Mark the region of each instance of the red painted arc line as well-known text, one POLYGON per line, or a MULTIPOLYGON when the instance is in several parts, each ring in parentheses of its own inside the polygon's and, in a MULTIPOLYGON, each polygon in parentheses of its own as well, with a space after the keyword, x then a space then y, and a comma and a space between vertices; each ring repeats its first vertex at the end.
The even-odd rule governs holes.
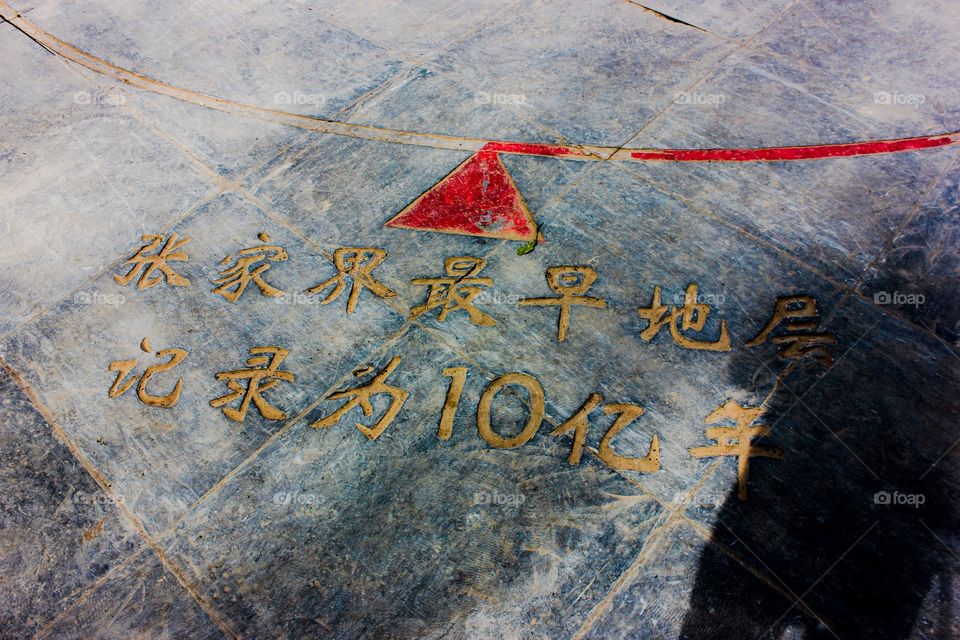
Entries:
POLYGON ((735 162, 760 161, 786 161, 884 154, 925 149, 946 146, 957 142, 957 134, 836 144, 758 148, 705 149, 646 151, 630 151, 631 157, 638 160, 663 160, 683 162, 712 161, 735 162))
MULTIPOLYGON (((624 148, 615 150, 608 158, 614 160, 685 162, 740 162, 805 160, 895 153, 940 147, 960 143, 960 133, 949 133, 930 136, 832 144, 751 148, 671 149, 636 149, 624 148)), ((511 154, 556 157, 571 159, 586 159, 590 157, 582 148, 540 144, 490 141, 481 150, 511 154)), ((594 147, 594 150, 606 149, 594 147)))
POLYGON ((0 0, 0 17, 50 52, 98 73, 135 87, 186 102, 240 116, 328 134, 383 142, 462 151, 486 151, 507 154, 549 157, 587 161, 678 162, 741 162, 805 160, 893 153, 926 149, 960 143, 960 131, 929 136, 833 144, 753 148, 705 149, 644 149, 589 145, 558 145, 502 141, 391 129, 383 127, 332 120, 277 110, 239 102, 172 85, 118 66, 80 49, 44 31, 26 19, 4 1, 0 0))

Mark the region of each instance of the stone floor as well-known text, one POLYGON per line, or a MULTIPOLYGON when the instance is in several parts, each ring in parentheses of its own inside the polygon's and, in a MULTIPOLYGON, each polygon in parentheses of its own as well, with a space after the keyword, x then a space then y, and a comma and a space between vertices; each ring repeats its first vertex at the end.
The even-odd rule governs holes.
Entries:
POLYGON ((0 251, 0 638, 53 638, 960 638, 959 452, 960 434, 960 140, 894 153, 755 162, 634 162, 616 149, 718 149, 837 144, 950 134, 960 128, 960 9, 953 1, 661 0, 268 2, 13 0, 0 3, 0 209, 6 241, 0 251), (496 154, 541 234, 526 245, 485 224, 483 236, 383 226, 471 157, 486 140, 531 143, 542 151, 496 154), (557 296, 547 269, 575 266, 595 305, 573 305, 562 342, 558 305, 525 306, 523 299, 557 296), (188 237, 149 278, 137 260, 188 237), (232 302, 230 266, 253 278, 232 302), (348 392, 372 390, 368 416, 348 392), (351 271, 337 297, 337 255, 351 271), (784 323, 762 331, 789 295, 784 323), (444 262, 457 256, 479 259, 466 268, 444 262), (415 280, 458 277, 448 288, 415 280), (590 152, 547 153, 542 145, 590 152))

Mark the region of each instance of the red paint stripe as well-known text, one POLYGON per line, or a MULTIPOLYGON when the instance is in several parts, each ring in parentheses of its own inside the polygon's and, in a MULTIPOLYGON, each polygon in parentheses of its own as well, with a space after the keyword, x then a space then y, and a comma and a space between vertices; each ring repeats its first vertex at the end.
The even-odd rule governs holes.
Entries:
POLYGON ((807 146, 779 147, 764 148, 664 150, 638 151, 630 153, 630 157, 637 160, 688 162, 716 161, 724 162, 771 161, 784 161, 890 153, 931 148, 949 145, 955 141, 949 136, 940 136, 839 144, 807 146))
POLYGON ((584 157, 586 154, 579 150, 571 147, 546 145, 547 144, 492 141, 485 144, 480 151, 487 151, 525 155, 548 156, 552 157, 565 156, 569 156, 584 157))

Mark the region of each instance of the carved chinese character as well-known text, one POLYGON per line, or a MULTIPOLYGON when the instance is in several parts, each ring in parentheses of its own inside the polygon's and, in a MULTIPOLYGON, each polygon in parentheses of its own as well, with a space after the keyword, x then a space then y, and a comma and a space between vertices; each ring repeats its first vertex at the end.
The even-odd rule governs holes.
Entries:
MULTIPOLYGON (((346 403, 327 417, 315 421, 311 426, 315 428, 325 428, 337 424, 342 417, 353 408, 359 406, 365 416, 370 417, 374 411, 370 401, 371 397, 378 394, 388 394, 391 398, 391 403, 384 415, 371 428, 357 422, 356 428, 372 441, 379 437, 395 418, 409 395, 405 390, 386 384, 386 380, 399 364, 401 360, 399 356, 394 356, 383 369, 368 382, 360 386, 331 394, 327 400, 349 399, 346 403)), ((361 377, 372 372, 372 367, 366 367, 354 372, 355 377, 361 377)))
POLYGON ((428 311, 440 307, 438 321, 443 322, 449 313, 458 309, 465 311, 474 323, 483 326, 493 326, 497 323, 492 317, 480 310, 473 304, 473 300, 483 291, 483 287, 493 286, 493 278, 477 277, 487 263, 485 259, 464 256, 445 259, 445 271, 449 277, 419 278, 412 280, 413 285, 430 286, 426 302, 411 309, 413 319, 428 311))
POLYGON ((282 383, 295 381, 294 373, 278 369, 289 351, 285 348, 273 346, 250 348, 251 357, 246 361, 250 368, 217 373, 216 379, 227 383, 230 393, 210 401, 210 405, 215 408, 225 407, 221 410, 227 418, 239 422, 243 421, 252 402, 263 418, 271 420, 281 420, 287 417, 286 413, 269 404, 263 397, 262 393, 282 383), (223 406, 242 398, 238 409, 223 406))
POLYGON ((750 457, 764 457, 784 460, 784 452, 777 447, 757 446, 752 444, 753 439, 770 434, 770 428, 762 424, 753 425, 764 411, 763 407, 743 407, 731 399, 709 414, 704 421, 707 426, 726 421, 733 421, 736 426, 708 427, 705 431, 706 437, 717 441, 716 444, 688 449, 694 458, 725 456, 738 456, 738 495, 741 500, 747 499, 747 482, 749 474, 750 457))
MULTIPOLYGON (((141 402, 150 406, 170 408, 175 405, 180 397, 183 385, 182 378, 178 378, 173 390, 168 394, 160 396, 149 393, 146 388, 149 381, 153 375, 170 370, 179 365, 188 354, 186 350, 175 348, 156 351, 157 358, 170 358, 166 362, 149 366, 140 378, 137 388, 137 396, 141 402)), ((116 372, 117 376, 108 392, 108 398, 115 398, 125 393, 137 380, 137 376, 128 377, 137 365, 137 359, 110 362, 107 371, 116 372)), ((152 347, 146 336, 140 343, 141 350, 147 353, 152 352, 152 347)))
POLYGON ((133 265, 128 273, 123 276, 114 274, 114 280, 121 285, 126 285, 134 279, 138 272, 143 269, 136 286, 141 290, 147 289, 163 281, 170 286, 189 286, 190 282, 187 278, 175 272, 167 263, 178 261, 189 261, 186 253, 178 250, 192 240, 189 236, 178 240, 178 233, 172 231, 164 244, 164 235, 143 235, 142 239, 149 242, 138 249, 136 253, 123 264, 133 265), (147 255, 159 249, 157 255, 147 255), (150 277, 156 271, 160 271, 159 275, 150 277), (162 242, 164 247, 159 248, 162 242))
POLYGON ((594 268, 583 266, 557 266, 547 268, 546 277, 549 289, 560 295, 553 297, 529 298, 518 301, 519 306, 540 306, 555 305, 560 307, 558 326, 558 341, 565 341, 570 321, 570 310, 573 305, 585 306, 602 309, 606 307, 605 300, 584 295, 598 277, 594 268))
MULTIPOLYGON (((221 277, 213 281, 213 284, 221 285, 211 290, 231 302, 236 302, 251 281, 256 284, 262 294, 266 296, 275 297, 281 296, 284 292, 272 286, 263 279, 263 275, 270 267, 270 262, 286 261, 289 255, 283 248, 276 245, 265 244, 240 250, 235 257, 228 255, 219 263, 225 267, 220 273, 221 277)), ((262 242, 269 243, 272 239, 265 233, 261 233, 257 236, 262 242)))
POLYGON ((318 294, 332 285, 333 289, 320 303, 325 305, 335 300, 346 289, 346 277, 350 277, 352 281, 352 287, 348 298, 346 310, 349 315, 354 311, 361 292, 364 286, 379 297, 384 298, 395 297, 396 293, 374 278, 371 274, 372 270, 382 263, 387 255, 386 251, 380 249, 365 247, 359 248, 339 248, 334 252, 333 263, 337 270, 337 274, 329 279, 305 291, 306 294, 318 294))
MULTIPOLYGON (((601 439, 597 457, 611 468, 649 473, 659 471, 661 464, 661 450, 659 437, 654 433, 646 457, 640 458, 623 456, 615 452, 612 447, 612 441, 620 432, 644 413, 644 408, 638 405, 626 403, 612 403, 604 406, 602 410, 605 415, 617 415, 614 422, 601 439)), ((586 441, 587 433, 590 427, 589 416, 603 401, 602 396, 594 392, 573 415, 549 434, 555 436, 574 431, 574 440, 567 462, 572 465, 579 464, 586 441)))
POLYGON ((642 339, 649 342, 657 335, 662 327, 666 325, 675 343, 684 348, 690 349, 714 351, 730 351, 730 342, 725 320, 721 320, 720 335, 716 341, 700 341, 682 335, 681 331, 703 331, 710 309, 708 304, 698 303, 698 284, 690 284, 686 289, 683 306, 670 308, 661 303, 661 289, 656 285, 650 307, 637 309, 640 317, 650 322, 640 335, 642 339))
POLYGON ((779 347, 778 353, 781 358, 795 361, 812 356, 823 365, 828 367, 832 366, 832 353, 828 347, 838 341, 834 335, 816 331, 819 327, 816 299, 809 295, 779 296, 773 314, 766 326, 753 338, 745 344, 749 348, 765 343, 768 339, 779 347), (782 325, 784 331, 779 335, 770 337, 771 333, 782 325))

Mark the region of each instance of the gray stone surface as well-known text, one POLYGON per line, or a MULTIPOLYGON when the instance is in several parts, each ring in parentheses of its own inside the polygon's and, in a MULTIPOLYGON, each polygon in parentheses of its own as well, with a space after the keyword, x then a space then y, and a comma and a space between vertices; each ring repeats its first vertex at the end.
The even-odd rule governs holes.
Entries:
POLYGON ((50 427, 7 372, 2 372, 0 410, 0 469, 4 490, 1 498, 3 521, 0 530, 0 569, 4 602, 0 612, 0 622, 7 637, 32 635, 63 610, 71 607, 97 582, 142 547, 142 540, 116 510, 116 499, 105 494, 65 445, 54 437, 50 427))
MULTIPOLYGON (((220 112, 192 93, 185 102, 131 86, 52 54, 9 24, 0 25, 0 214, 6 241, 0 251, 0 637, 74 638, 916 638, 960 638, 957 530, 958 355, 957 146, 893 154, 790 162, 715 163, 589 162, 530 155, 500 156, 544 235, 532 252, 520 256, 518 242, 388 228, 383 224, 458 166, 484 140, 663 148, 719 148, 823 144, 939 134, 957 129, 960 12, 949 2, 692 1, 490 2, 95 2, 14 1, 22 18, 80 49, 154 80, 231 101, 237 112, 220 112), (477 406, 489 382, 511 371, 535 377, 545 395, 544 423, 523 447, 496 450, 478 435, 477 406), (728 400, 764 407, 771 433, 756 444, 783 449, 785 459, 752 458, 746 500, 738 499, 735 457, 693 458, 688 449, 707 445, 706 416, 728 400), (784 360, 775 344, 745 346, 772 315, 778 295, 813 295, 821 327, 836 337, 832 365, 784 360), (281 367, 296 377, 263 393, 286 417, 271 421, 253 406, 241 423, 208 404, 229 391, 216 373, 242 368, 253 346, 289 348, 281 367), (595 391, 608 403, 640 404, 645 410, 611 444, 617 454, 642 458, 656 435, 663 460, 655 473, 615 469, 601 459, 601 440, 615 418, 593 411, 580 464, 568 464, 573 439, 550 435, 595 391), (449 256, 483 257, 492 285, 475 301, 497 324, 479 327, 461 311, 410 316, 428 293, 412 279, 439 276, 449 256), (639 313, 659 285, 665 305, 680 306, 691 282, 711 308, 702 330, 685 336, 712 341, 726 325, 731 351, 684 350, 665 329, 647 342, 639 313), (335 275, 332 257, 340 247, 376 247, 388 254, 372 275, 398 295, 384 300, 365 289, 349 315, 344 294, 328 306, 303 291, 335 275), (174 408, 147 407, 132 390, 110 399, 111 361, 138 358, 137 374, 157 360, 138 347, 145 336, 156 350, 177 347, 189 352, 177 369, 157 374, 148 388, 161 395, 182 378, 183 393, 174 408), (544 271, 560 265, 592 266, 605 309, 574 307, 567 340, 557 341, 557 307, 520 307, 519 299, 551 295, 544 271), (253 283, 234 304, 212 292, 224 257, 258 244, 261 232, 289 254, 262 275, 287 296, 265 297, 253 283), (119 285, 144 234, 189 236, 188 261, 171 264, 190 287, 119 285), (355 408, 328 429, 310 427, 344 403, 330 396, 364 383, 396 357, 400 360, 387 382, 410 393, 395 419, 375 441, 362 434, 390 407, 385 395, 373 396, 371 417, 355 408), (280 123, 286 112, 374 128, 357 137, 333 136, 280 123), (437 438, 452 367, 468 368, 450 439, 437 438), (435 134, 426 145, 393 143, 397 130, 435 134)), ((492 428, 504 437, 520 433, 534 402, 516 386, 494 397, 492 428)))

